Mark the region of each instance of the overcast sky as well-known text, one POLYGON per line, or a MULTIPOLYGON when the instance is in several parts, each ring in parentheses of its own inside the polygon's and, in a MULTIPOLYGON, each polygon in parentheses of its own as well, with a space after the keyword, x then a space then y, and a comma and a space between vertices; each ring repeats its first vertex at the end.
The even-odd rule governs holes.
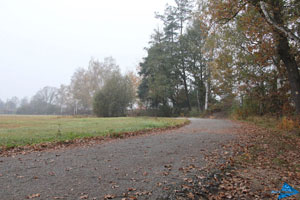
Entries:
POLYGON ((115 58, 122 71, 134 70, 145 54, 144 47, 148 46, 148 42, 153 31, 153 29, 158 27, 159 21, 155 19, 154 14, 155 11, 163 12, 165 4, 173 1, 169 0, 51 0, 0 0, 0 99, 5 100, 13 96, 22 97, 31 97, 37 91, 45 86, 53 86, 58 87, 62 84, 69 84, 73 72, 79 67, 87 67, 89 61, 91 57, 101 60, 105 57, 111 56, 115 58))

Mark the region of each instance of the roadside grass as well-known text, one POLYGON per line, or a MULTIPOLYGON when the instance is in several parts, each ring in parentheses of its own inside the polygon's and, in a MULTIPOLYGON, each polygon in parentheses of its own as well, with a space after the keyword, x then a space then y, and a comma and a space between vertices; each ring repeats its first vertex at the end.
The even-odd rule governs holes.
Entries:
POLYGON ((289 119, 287 117, 279 118, 274 117, 270 116, 248 116, 245 121, 253 123, 258 126, 270 129, 278 133, 278 132, 288 137, 295 137, 299 138, 300 136, 300 121, 289 119))
POLYGON ((49 142, 56 142, 67 141, 81 138, 85 138, 103 136, 122 137, 122 133, 129 132, 133 132, 145 130, 149 130, 159 128, 164 128, 177 126, 186 123, 187 119, 159 118, 142 117, 136 118, 129 117, 115 118, 101 118, 85 117, 81 118, 69 116, 28 116, 7 115, 3 116, 0 116, 0 147, 5 148, 20 147, 18 146, 32 145, 49 142))

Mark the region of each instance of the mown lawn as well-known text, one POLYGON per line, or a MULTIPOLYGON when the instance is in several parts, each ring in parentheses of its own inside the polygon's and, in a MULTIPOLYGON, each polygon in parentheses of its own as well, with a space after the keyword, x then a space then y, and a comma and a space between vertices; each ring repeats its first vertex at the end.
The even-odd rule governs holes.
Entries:
POLYGON ((15 115, 11 116, 0 116, 0 147, 12 147, 36 144, 47 142, 54 142, 70 140, 78 138, 83 138, 99 136, 106 136, 115 133, 130 132, 153 129, 154 128, 164 128, 179 125, 184 123, 188 120, 183 119, 161 118, 150 118, 146 117, 134 118, 129 117, 117 118, 97 118, 87 117, 83 118, 54 116, 19 116, 15 115))

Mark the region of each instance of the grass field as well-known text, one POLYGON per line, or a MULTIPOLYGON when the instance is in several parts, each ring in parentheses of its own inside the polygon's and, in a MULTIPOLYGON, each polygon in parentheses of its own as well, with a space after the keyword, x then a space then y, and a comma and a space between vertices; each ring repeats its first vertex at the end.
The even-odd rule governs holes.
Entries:
POLYGON ((114 133, 131 132, 156 128, 164 128, 174 126, 185 123, 187 121, 183 119, 159 118, 131 118, 127 117, 121 118, 80 118, 72 117, 50 116, 15 116, 17 115, 9 116, 0 116, 0 147, 12 147, 36 144, 47 142, 54 142, 70 140, 78 138, 84 138, 98 136, 106 136, 114 133))

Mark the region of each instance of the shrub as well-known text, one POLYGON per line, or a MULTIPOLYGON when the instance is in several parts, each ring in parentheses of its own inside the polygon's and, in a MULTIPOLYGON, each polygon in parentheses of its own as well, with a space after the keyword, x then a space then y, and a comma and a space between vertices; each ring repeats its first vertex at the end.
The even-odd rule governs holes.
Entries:
POLYGON ((131 81, 128 76, 123 76, 118 72, 116 72, 107 80, 105 84, 96 94, 94 99, 93 108, 95 114, 99 117, 115 117, 124 116, 127 108, 133 102, 135 94, 133 87, 133 83, 131 81))

